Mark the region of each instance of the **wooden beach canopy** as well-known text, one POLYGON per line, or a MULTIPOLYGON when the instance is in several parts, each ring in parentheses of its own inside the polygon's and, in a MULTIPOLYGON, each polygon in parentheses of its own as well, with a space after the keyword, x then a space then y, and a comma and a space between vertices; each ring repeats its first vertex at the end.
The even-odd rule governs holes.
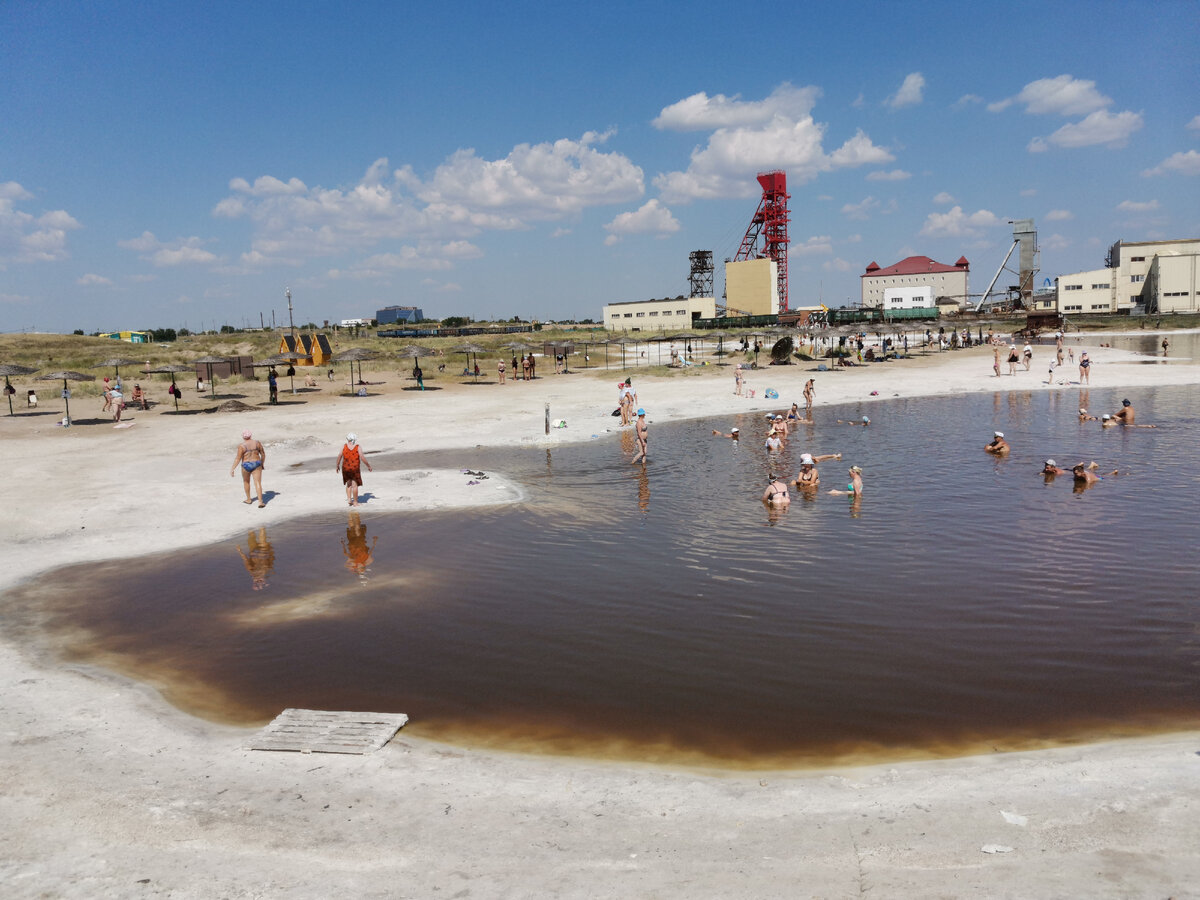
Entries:
POLYGON ((186 364, 167 364, 147 370, 147 374, 171 374, 171 394, 173 398, 176 412, 179 410, 179 404, 178 397, 175 392, 176 385, 175 374, 186 371, 192 371, 195 366, 186 364))
POLYGON ((217 364, 228 363, 228 359, 224 357, 209 355, 190 361, 193 366, 205 365, 212 395, 212 399, 216 400, 215 389, 215 384, 213 380, 212 369, 213 365, 217 364))
MULTIPOLYGON (((468 368, 469 370, 471 358, 473 355, 477 366, 477 355, 481 352, 486 352, 486 348, 474 343, 468 342, 452 347, 452 352, 462 352, 467 355, 468 368)), ((478 380, 478 375, 471 370, 476 383, 478 380)))
POLYGON ((107 359, 90 367, 93 368, 106 368, 110 367, 114 368, 115 375, 119 379, 119 367, 126 366, 137 365, 146 361, 127 358, 118 357, 107 359))
POLYGON ((374 360, 379 356, 378 352, 366 348, 356 347, 342 351, 332 356, 331 362, 350 362, 350 385, 352 394, 355 382, 354 375, 354 363, 359 362, 359 381, 363 380, 361 365, 362 361, 374 360))
POLYGON ((0 364, 0 374, 5 375, 5 393, 8 400, 10 415, 14 415, 12 401, 12 394, 11 385, 9 379, 10 376, 22 376, 31 374, 38 370, 34 367, 30 367, 16 364, 0 364))
POLYGON ((70 426, 69 399, 69 390, 67 386, 67 381, 95 381, 95 376, 90 375, 68 370, 40 375, 37 380, 52 381, 63 380, 63 397, 66 408, 66 424, 70 426))

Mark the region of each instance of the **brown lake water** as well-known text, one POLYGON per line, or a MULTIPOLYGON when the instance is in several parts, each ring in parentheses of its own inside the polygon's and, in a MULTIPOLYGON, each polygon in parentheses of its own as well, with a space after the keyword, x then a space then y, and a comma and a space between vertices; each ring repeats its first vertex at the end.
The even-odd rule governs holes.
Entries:
POLYGON ((507 508, 448 513, 330 512, 202 548, 60 570, 6 594, 4 620, 68 659, 102 664, 153 684, 182 709, 216 719, 257 725, 287 707, 408 712, 406 731, 443 740, 524 750, 743 767, 961 754, 1200 726, 1200 469, 1200 403, 1193 388, 1114 392, 1063 387, 1062 391, 891 401, 818 410, 818 425, 801 429, 784 452, 768 457, 758 416, 651 426, 650 464, 633 466, 629 433, 558 448, 375 457, 375 469, 433 466, 503 471, 526 486, 528 502, 507 508), (757 500, 771 468, 794 478, 802 451, 845 454, 821 465, 822 490, 772 517, 757 500), (1123 472, 1079 493, 1068 475, 1047 483, 1038 472, 1047 456, 1063 464, 1092 459, 1123 472), (1154 429, 1109 429, 1076 419, 1081 400, 1093 411, 1115 410, 1125 395, 1154 429), (859 505, 823 492, 844 485, 849 463, 864 467, 865 492, 859 505), (1014 450, 1002 461, 981 452, 994 430, 1004 431, 1014 450), (738 445, 710 434, 735 423, 747 434, 738 445), (866 413, 869 429, 832 424, 866 413))

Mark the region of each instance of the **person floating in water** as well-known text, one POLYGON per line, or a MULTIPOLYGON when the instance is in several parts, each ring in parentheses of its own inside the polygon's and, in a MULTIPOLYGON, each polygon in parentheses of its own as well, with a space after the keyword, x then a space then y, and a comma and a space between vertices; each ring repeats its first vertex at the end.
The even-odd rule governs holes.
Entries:
POLYGON ((1089 414, 1087 409, 1081 407, 1079 410, 1079 422, 1092 421, 1097 421, 1098 417, 1089 414))
POLYGON ((720 436, 724 438, 730 439, 736 442, 740 439, 740 433, 738 427, 732 427, 731 432, 727 433, 721 432, 717 430, 713 430, 712 433, 715 436, 720 436))
POLYGON ((265 507, 261 482, 262 471, 265 467, 265 450, 261 442, 253 439, 251 431, 246 430, 242 432, 242 441, 238 446, 234 464, 231 470, 231 478, 235 474, 239 466, 241 466, 246 499, 242 502, 251 505, 251 479, 257 493, 259 509, 265 507))
POLYGON ((837 420, 837 424, 845 424, 853 426, 859 426, 868 427, 870 424, 870 418, 864 415, 859 421, 845 420, 837 420))
POLYGON ((1002 456, 1008 454, 1011 449, 1002 432, 995 431, 993 440, 984 447, 986 452, 1002 456))

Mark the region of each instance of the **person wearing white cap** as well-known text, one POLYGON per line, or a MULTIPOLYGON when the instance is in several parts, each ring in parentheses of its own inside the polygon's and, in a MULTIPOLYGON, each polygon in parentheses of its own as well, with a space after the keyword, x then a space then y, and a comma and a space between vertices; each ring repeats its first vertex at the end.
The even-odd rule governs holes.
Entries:
POLYGON ((800 489, 815 488, 819 485, 819 474, 816 467, 816 463, 832 459, 840 460, 843 456, 839 453, 835 454, 812 455, 804 452, 801 456, 801 468, 793 483, 800 489))
POLYGON ((346 442, 339 454, 335 463, 335 471, 341 471, 346 492, 348 505, 352 507, 358 507, 359 488, 362 484, 360 465, 365 464, 369 470, 373 471, 369 461, 365 457, 358 442, 355 433, 351 432, 346 437, 346 442))
POLYGON ((1051 459, 1047 459, 1041 472, 1045 477, 1048 482, 1058 475, 1066 474, 1068 470, 1057 466, 1055 460, 1051 459))
POLYGON ((740 438, 739 428, 733 426, 730 433, 725 433, 714 429, 711 433, 715 436, 720 436, 737 442, 740 438))
POLYGON ((1086 408, 1081 407, 1079 410, 1079 422, 1090 421, 1097 421, 1098 417, 1089 414, 1086 408))
POLYGON ((993 440, 984 447, 985 451, 996 455, 1007 455, 1011 449, 1005 438, 1003 432, 995 431, 993 440))

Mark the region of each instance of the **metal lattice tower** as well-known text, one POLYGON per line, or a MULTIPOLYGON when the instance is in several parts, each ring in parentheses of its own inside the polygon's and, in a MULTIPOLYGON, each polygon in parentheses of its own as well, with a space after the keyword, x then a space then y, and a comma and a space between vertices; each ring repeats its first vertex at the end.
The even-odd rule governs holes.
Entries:
POLYGON ((698 250, 689 254, 690 267, 689 282, 689 297, 714 297, 714 264, 712 251, 698 250))
POLYGON ((789 209, 788 204, 789 195, 786 189, 786 173, 781 170, 758 174, 757 179, 763 190, 762 197, 735 257, 735 261, 766 257, 777 263, 777 282, 780 312, 788 311, 788 288, 787 257, 789 209), (761 234, 763 241, 762 251, 758 250, 758 239, 761 234))

